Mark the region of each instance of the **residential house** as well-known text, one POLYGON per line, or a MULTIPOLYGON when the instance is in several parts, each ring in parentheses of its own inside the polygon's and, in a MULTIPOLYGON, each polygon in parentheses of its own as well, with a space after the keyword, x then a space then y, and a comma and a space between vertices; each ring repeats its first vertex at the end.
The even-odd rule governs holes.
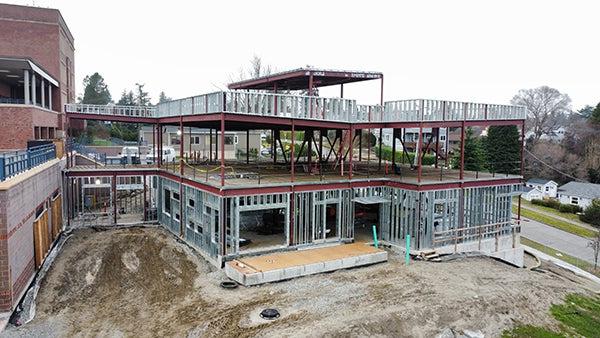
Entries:
POLYGON ((600 199, 600 184, 596 184, 572 181, 558 188, 558 198, 560 203, 577 205, 584 209, 590 205, 594 199, 600 199))
POLYGON ((552 180, 533 178, 526 182, 526 187, 530 187, 538 190, 541 192, 542 198, 557 198, 557 192, 558 184, 552 180))
POLYGON ((532 187, 527 186, 523 188, 523 193, 522 191, 521 197, 528 201, 532 201, 534 199, 542 199, 542 193, 541 191, 537 189, 532 187))

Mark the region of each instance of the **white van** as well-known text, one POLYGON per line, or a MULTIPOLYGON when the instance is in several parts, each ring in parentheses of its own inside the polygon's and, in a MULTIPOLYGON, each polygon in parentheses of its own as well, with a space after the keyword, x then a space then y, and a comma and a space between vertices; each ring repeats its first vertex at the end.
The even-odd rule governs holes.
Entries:
MULTIPOLYGON (((163 146, 162 149, 162 161, 165 162, 174 162, 176 158, 176 152, 174 148, 169 146, 163 146)), ((147 156, 146 157, 147 162, 150 163, 155 163, 157 160, 157 148, 153 147, 154 148, 151 148, 147 156)))

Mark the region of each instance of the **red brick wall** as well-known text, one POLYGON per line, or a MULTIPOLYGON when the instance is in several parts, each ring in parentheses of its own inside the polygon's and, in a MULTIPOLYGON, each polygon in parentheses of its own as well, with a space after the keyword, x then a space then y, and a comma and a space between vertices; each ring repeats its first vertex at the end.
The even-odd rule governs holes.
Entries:
MULTIPOLYGON (((58 10, 52 9, 12 5, 0 4, 0 52, 0 56, 29 58, 38 64, 52 76, 59 81, 59 89, 53 94, 53 110, 63 111, 64 104, 74 102, 75 94, 74 40, 72 35, 58 10)), ((59 128, 62 129, 64 117, 60 117, 59 122, 59 128)))
POLYGON ((38 126, 47 127, 57 127, 60 114, 32 106, 14 105, 4 105, 0 104, 0 131, 2 131, 2 137, 0 137, 0 150, 15 149, 22 149, 26 148, 28 140, 34 139, 34 127, 38 126))
POLYGON ((2 4, 0 7, 0 29, 3 33, 0 36, 0 53, 2 56, 19 57, 29 57, 41 66, 55 78, 58 79, 60 75, 59 50, 59 36, 58 11, 39 8, 20 6, 6 5, 2 4))
POLYGON ((0 311, 12 310, 35 273, 34 259, 33 223, 35 219, 35 212, 37 208, 50 200, 55 191, 61 189, 60 172, 64 164, 58 163, 33 176, 6 189, 0 191, 0 311))

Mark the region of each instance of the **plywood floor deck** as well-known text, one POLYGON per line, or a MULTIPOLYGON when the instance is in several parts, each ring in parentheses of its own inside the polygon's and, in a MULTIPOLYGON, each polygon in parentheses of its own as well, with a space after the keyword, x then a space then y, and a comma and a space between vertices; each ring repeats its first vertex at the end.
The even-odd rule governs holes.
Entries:
POLYGON ((323 262, 381 252, 384 251, 368 245, 364 243, 353 243, 351 244, 344 244, 322 248, 293 251, 243 258, 237 259, 237 261, 250 271, 255 272, 263 272, 273 270, 282 269, 290 267, 306 265, 323 262))

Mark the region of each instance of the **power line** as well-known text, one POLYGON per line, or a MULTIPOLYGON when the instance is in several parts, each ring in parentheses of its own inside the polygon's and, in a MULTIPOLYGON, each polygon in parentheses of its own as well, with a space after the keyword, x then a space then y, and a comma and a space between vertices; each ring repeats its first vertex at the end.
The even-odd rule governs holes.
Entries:
POLYGON ((536 156, 531 152, 525 148, 522 149, 526 152, 536 160, 544 165, 557 172, 567 177, 574 179, 574 180, 586 183, 590 183, 590 182, 573 176, 566 173, 558 169, 542 160, 536 156))

